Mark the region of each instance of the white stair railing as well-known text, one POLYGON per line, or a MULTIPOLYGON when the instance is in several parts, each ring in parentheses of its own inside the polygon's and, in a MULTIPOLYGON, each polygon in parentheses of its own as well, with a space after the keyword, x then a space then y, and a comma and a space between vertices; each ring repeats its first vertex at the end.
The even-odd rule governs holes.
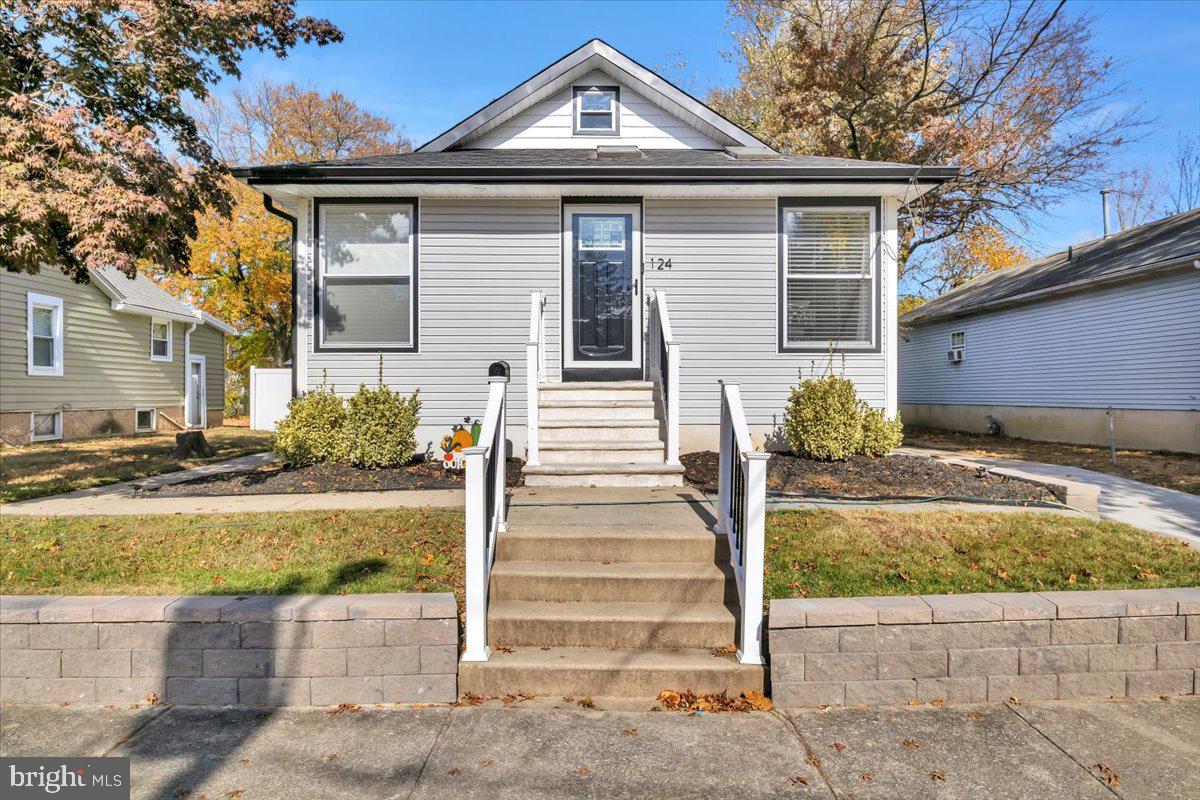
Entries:
POLYGON ((461 661, 487 661, 491 653, 487 644, 487 622, 488 590, 498 534, 506 530, 506 447, 507 375, 489 377, 489 395, 478 444, 462 450, 465 460, 465 647, 461 661))
POLYGON ((670 465, 679 465, 679 393, 680 347, 674 338, 668 310, 666 292, 654 291, 650 305, 651 317, 649 328, 650 337, 649 358, 652 378, 658 383, 661 392, 666 430, 666 445, 665 462, 670 465))
POLYGON ((727 536, 739 595, 740 609, 737 631, 738 660, 744 664, 763 664, 762 649, 766 471, 769 453, 754 451, 737 384, 721 381, 720 449, 719 456, 719 498, 716 531, 727 536))
POLYGON ((545 297, 541 291, 533 291, 530 297, 530 312, 529 335, 526 352, 527 360, 526 369, 527 391, 527 445, 526 462, 527 466, 536 466, 540 464, 539 446, 540 442, 539 431, 540 414, 539 401, 539 386, 545 379, 545 297))

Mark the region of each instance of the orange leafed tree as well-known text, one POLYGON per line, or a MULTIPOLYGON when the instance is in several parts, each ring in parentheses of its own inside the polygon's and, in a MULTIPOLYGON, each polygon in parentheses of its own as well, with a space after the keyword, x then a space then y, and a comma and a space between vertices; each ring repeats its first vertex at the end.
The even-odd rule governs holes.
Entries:
MULTIPOLYGON (((261 194, 229 178, 225 185, 234 202, 228 218, 220 209, 209 209, 196 216, 197 235, 191 246, 188 273, 157 273, 160 284, 176 295, 233 324, 240 331, 229 367, 240 372, 252 365, 282 366, 291 356, 291 225, 265 210, 261 194)), ((228 99, 210 99, 196 114, 202 135, 225 164, 297 162, 408 151, 411 145, 394 123, 363 110, 339 93, 324 94, 292 84, 280 85, 266 82, 235 89, 228 99)))
POLYGON ((958 286, 978 275, 1011 267, 1029 261, 1029 254, 1014 243, 997 225, 986 223, 970 227, 944 243, 940 265, 934 274, 936 283, 930 287, 938 293, 958 286))

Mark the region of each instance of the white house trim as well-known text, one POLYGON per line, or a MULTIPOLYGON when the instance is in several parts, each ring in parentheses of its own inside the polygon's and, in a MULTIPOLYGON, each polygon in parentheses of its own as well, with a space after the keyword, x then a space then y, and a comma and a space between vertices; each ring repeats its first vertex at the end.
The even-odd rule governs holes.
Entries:
POLYGON ((64 305, 63 298, 31 292, 27 292, 27 374, 31 376, 62 376, 64 372, 64 305), (53 365, 48 366, 44 365, 39 366, 34 364, 34 349, 33 320, 35 308, 52 309, 52 332, 54 339, 53 365))
POLYGON ((42 412, 38 411, 30 412, 29 437, 31 442, 57 441, 62 439, 62 427, 63 421, 61 409, 54 411, 42 412), (54 433, 47 435, 35 435, 36 419, 39 416, 52 416, 54 419, 54 433))
POLYGON ((146 432, 155 432, 157 429, 157 409, 153 407, 135 407, 135 414, 134 418, 135 424, 135 432, 143 433, 146 432), (151 416, 151 421, 149 427, 143 428, 138 426, 138 418, 144 412, 150 412, 151 416))
POLYGON ((731 146, 768 147, 765 143, 715 112, 703 103, 599 39, 592 39, 419 148, 415 152, 436 152, 464 146, 598 68, 622 83, 630 84, 647 100, 720 143, 731 146))
POLYGON ((882 284, 883 324, 881 328, 884 344, 886 381, 885 386, 885 413, 889 419, 895 419, 898 409, 898 282, 899 276, 898 257, 899 247, 898 228, 899 198, 895 196, 883 196, 881 200, 881 212, 880 231, 881 237, 880 260, 880 273, 882 284))

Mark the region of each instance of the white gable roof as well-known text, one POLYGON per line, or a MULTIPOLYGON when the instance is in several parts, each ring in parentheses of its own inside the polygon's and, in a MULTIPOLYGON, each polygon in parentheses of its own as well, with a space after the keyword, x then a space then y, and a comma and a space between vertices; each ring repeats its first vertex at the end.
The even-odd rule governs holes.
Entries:
POLYGON ((697 132, 700 140, 710 141, 719 147, 736 146, 761 148, 767 146, 748 132, 711 109, 700 101, 599 39, 593 39, 487 105, 442 134, 418 148, 416 152, 432 152, 490 145, 497 146, 495 138, 485 139, 488 135, 541 103, 548 101, 597 70, 609 76, 653 106, 697 132))

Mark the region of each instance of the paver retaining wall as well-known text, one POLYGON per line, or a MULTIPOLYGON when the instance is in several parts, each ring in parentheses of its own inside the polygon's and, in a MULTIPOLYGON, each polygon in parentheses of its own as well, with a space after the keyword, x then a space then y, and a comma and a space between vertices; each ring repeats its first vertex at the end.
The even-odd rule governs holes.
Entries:
POLYGON ((1059 592, 778 600, 770 602, 769 643, 772 695, 777 706, 860 705, 1053 699, 1058 698, 1197 694, 1200 687, 1200 588, 1181 589, 1059 592))
POLYGON ((61 702, 115 703, 154 700, 186 705, 296 706, 391 702, 452 702, 456 699, 458 646, 457 609, 453 594, 403 594, 308 596, 63 597, 0 596, 0 701, 22 703, 61 702))

